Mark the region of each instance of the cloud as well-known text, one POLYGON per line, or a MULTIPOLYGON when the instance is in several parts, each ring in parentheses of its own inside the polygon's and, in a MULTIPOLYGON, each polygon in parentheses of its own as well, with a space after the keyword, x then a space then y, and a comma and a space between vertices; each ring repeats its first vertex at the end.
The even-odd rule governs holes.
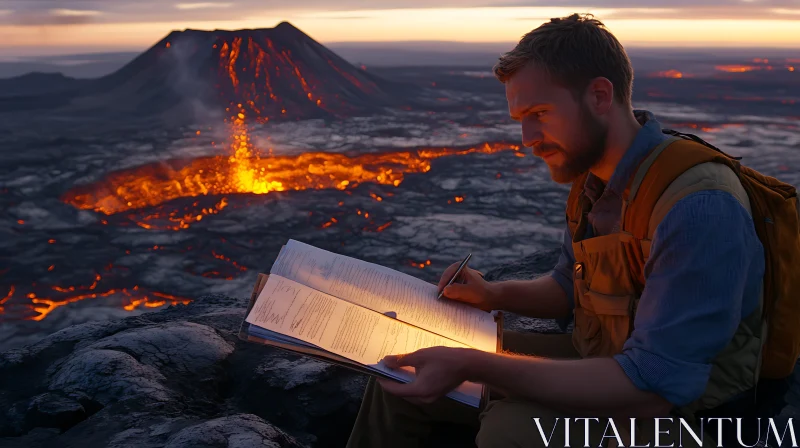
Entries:
MULTIPOLYGON (((644 8, 642 0, 571 0, 567 3, 557 0, 433 0, 299 0, 208 0, 21 0, 1 0, 5 14, 0 11, 0 25, 48 25, 98 23, 111 24, 176 24, 183 29, 182 23, 251 21, 257 17, 264 26, 284 20, 292 22, 310 15, 317 18, 345 23, 349 20, 368 19, 380 11, 387 12, 452 10, 457 11, 518 9, 524 7, 536 10, 507 20, 541 22, 558 15, 550 15, 550 10, 560 10, 567 14, 571 12, 595 12, 601 21, 635 20, 639 19, 684 20, 707 19, 790 20, 800 17, 800 0, 650 0, 644 8), (62 11, 55 16, 50 11, 62 11)), ((422 26, 414 19, 406 24, 412 30, 422 26)), ((422 22, 426 13, 421 13, 422 22)), ((494 20, 492 16, 484 20, 494 20)))
POLYGON ((367 19, 370 17, 364 16, 351 16, 347 15, 349 16, 341 16, 329 17, 329 19, 336 20, 360 20, 367 19))
POLYGON ((211 9, 228 8, 232 6, 232 3, 217 3, 205 2, 203 3, 180 3, 175 5, 176 9, 186 10, 201 9, 211 9))
POLYGON ((105 14, 101 11, 97 10, 79 9, 57 8, 43 10, 35 9, 25 9, 12 11, 8 14, 0 14, 5 19, 7 16, 11 22, 17 25, 30 26, 55 25, 69 25, 86 24, 94 21, 105 14))
POLYGON ((104 14, 100 11, 92 10, 85 10, 63 9, 53 9, 49 11, 51 15, 63 17, 93 17, 98 16, 104 14))

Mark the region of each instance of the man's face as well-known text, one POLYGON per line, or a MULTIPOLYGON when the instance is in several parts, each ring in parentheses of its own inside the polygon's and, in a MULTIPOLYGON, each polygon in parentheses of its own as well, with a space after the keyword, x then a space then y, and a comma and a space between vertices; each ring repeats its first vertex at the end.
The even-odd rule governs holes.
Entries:
POLYGON ((529 63, 512 76, 506 83, 506 93, 510 115, 522 125, 522 145, 533 148, 533 154, 541 158, 547 163, 554 181, 560 183, 569 183, 595 165, 604 154, 608 127, 588 107, 588 96, 581 96, 579 101, 568 89, 553 82, 544 70, 529 63))

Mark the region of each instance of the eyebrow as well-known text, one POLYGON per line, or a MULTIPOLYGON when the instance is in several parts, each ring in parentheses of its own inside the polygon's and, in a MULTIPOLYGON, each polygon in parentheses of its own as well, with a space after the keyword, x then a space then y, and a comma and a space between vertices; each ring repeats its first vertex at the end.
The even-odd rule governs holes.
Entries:
POLYGON ((523 116, 532 110, 547 105, 547 103, 536 103, 526 108, 517 116, 511 114, 511 118, 516 121, 519 121, 522 116, 523 116))

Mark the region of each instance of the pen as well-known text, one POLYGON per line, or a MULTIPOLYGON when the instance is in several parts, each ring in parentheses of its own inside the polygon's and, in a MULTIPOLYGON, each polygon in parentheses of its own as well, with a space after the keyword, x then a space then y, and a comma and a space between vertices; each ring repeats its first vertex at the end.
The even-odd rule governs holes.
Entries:
POLYGON ((467 255, 467 256, 461 263, 447 284, 438 295, 438 299, 441 299, 443 296, 444 289, 448 286, 452 284, 461 272, 466 266, 468 262, 471 257, 471 253, 467 255))

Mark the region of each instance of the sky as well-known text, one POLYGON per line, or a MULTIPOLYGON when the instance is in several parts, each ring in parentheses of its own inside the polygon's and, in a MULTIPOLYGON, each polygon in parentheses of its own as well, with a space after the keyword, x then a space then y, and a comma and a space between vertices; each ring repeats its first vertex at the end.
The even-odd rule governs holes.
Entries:
POLYGON ((217 0, 0 0, 0 57, 114 51, 144 51, 171 31, 190 28, 207 30, 273 27, 282 21, 289 21, 321 43, 413 41, 503 42, 514 43, 524 34, 547 20, 575 12, 595 14, 626 46, 693 47, 749 47, 800 48, 800 0, 572 0, 527 0, 387 0, 217 0))

